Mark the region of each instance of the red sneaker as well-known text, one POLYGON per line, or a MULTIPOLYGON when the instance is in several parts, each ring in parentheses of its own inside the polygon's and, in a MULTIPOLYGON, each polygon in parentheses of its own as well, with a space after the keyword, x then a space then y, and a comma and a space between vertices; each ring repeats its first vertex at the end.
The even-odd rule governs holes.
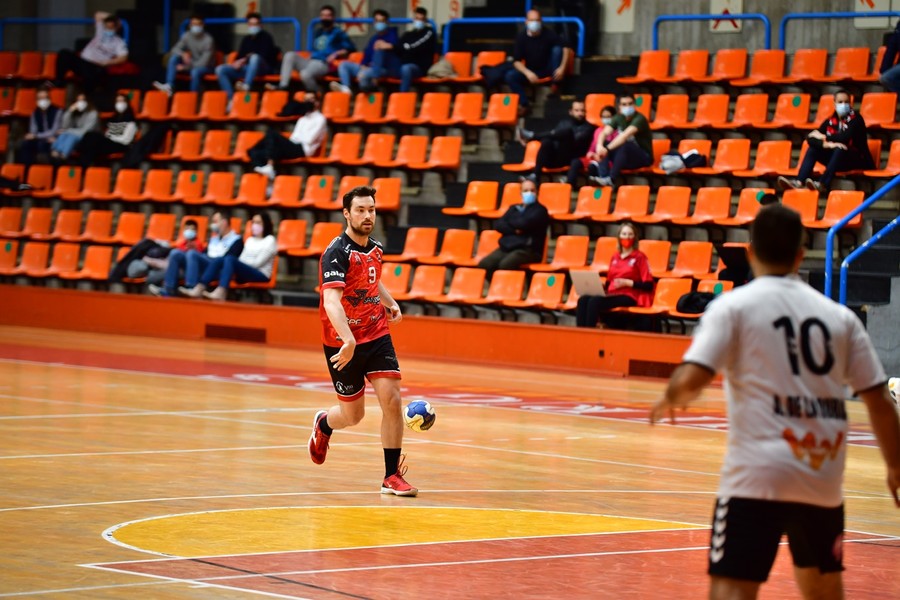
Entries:
POLYGON ((381 494, 393 494, 399 496, 417 496, 418 489, 410 485, 403 477, 407 471, 407 467, 403 465, 405 456, 401 458, 398 465, 398 469, 396 473, 384 479, 381 489, 381 494))
POLYGON ((316 464, 322 464, 324 463, 329 445, 330 436, 324 434, 319 426, 320 422, 327 415, 327 411, 322 410, 315 414, 313 430, 310 436, 308 444, 308 449, 311 460, 316 464))

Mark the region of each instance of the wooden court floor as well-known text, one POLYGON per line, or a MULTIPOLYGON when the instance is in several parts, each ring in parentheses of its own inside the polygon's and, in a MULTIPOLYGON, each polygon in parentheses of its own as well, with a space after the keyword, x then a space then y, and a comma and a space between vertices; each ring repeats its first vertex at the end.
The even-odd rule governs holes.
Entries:
MULTIPOLYGON (((661 394, 662 382, 413 360, 399 348, 405 399, 428 398, 439 416, 433 430, 406 437, 407 479, 421 489, 418 498, 387 497, 378 493, 383 469, 378 432, 380 416, 376 402, 359 428, 336 433, 325 465, 311 464, 305 449, 313 414, 334 401, 321 353, 233 343, 196 342, 0 327, 0 548, 0 597, 230 599, 261 597, 325 599, 480 598, 700 598, 706 594, 705 564, 709 522, 725 440, 722 391, 711 389, 677 426, 647 426, 647 406, 661 394)), ((900 598, 900 516, 883 485, 884 471, 861 406, 853 402, 847 477, 846 585, 848 598, 900 598)), ((762 598, 796 598, 787 549, 783 547, 762 598)))

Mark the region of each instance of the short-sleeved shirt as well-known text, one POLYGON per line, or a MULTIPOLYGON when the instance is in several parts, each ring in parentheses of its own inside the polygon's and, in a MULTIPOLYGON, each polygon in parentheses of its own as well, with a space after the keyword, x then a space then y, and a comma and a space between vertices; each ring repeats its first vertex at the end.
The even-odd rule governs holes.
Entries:
POLYGON ((846 386, 857 392, 885 383, 885 372, 859 319, 849 309, 828 299, 795 276, 764 276, 715 299, 707 308, 683 361, 724 372, 729 421, 728 444, 718 495, 809 504, 834 508, 842 503, 842 481, 846 452, 848 424, 845 402, 846 386))
POLYGON ((635 112, 628 121, 621 113, 613 116, 610 126, 620 132, 633 125, 637 130, 633 137, 634 141, 646 152, 652 157, 653 156, 652 143, 652 136, 649 124, 643 114, 635 112))
POLYGON ((550 65, 551 52, 554 47, 567 45, 566 41, 554 31, 544 26, 537 36, 530 36, 524 31, 519 33, 516 37, 513 54, 514 61, 524 61, 527 68, 541 76, 547 76, 560 65, 550 65))
POLYGON ((111 36, 107 36, 103 33, 105 30, 104 20, 97 20, 95 23, 95 34, 89 43, 85 46, 80 55, 83 60, 93 63, 103 65, 113 59, 128 55, 128 49, 127 45, 123 39, 117 35, 111 36))
MULTIPOLYGON (((360 246, 344 232, 333 240, 321 257, 319 275, 321 289, 343 288, 342 303, 351 330, 357 344, 374 340, 389 333, 385 310, 381 303, 379 283, 381 277, 383 248, 379 242, 370 238, 365 246, 360 246)), ((323 345, 335 347, 343 345, 325 310, 323 294, 320 298, 319 312, 323 327, 323 345)))
POLYGON ((609 284, 607 291, 607 295, 625 295, 634 299, 638 306, 644 307, 651 306, 653 299, 653 290, 644 290, 633 287, 627 287, 617 288, 614 283, 614 279, 629 279, 635 282, 653 282, 653 278, 651 273, 647 256, 639 250, 633 250, 628 256, 623 258, 619 252, 614 252, 611 258, 607 274, 607 280, 609 284))

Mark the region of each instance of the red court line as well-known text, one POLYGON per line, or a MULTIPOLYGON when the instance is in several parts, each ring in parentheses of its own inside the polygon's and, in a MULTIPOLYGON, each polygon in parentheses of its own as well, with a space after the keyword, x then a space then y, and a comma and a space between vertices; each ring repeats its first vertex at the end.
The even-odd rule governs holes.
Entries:
MULTIPOLYGON (((136 357, 122 353, 50 348, 13 344, 0 344, 0 358, 45 363, 182 376, 289 387, 307 387, 323 391, 332 389, 330 381, 324 373, 274 368, 262 366, 244 367, 235 364, 160 357, 136 357)), ((432 385, 403 385, 404 400, 422 399, 453 404, 489 405, 548 413, 598 417, 647 423, 648 409, 624 401, 596 403, 591 396, 523 394, 511 395, 508 390, 497 388, 466 386, 464 392, 439 382, 432 385)), ((720 407, 700 408, 692 407, 679 416, 679 426, 727 431, 727 419, 723 403, 720 407)), ((875 441, 868 423, 852 424, 848 438, 849 445, 876 446, 875 441)))
MULTIPOLYGON (((705 529, 480 541, 216 557, 197 559, 169 559, 94 565, 109 570, 196 582, 209 582, 221 587, 327 600, 352 597, 392 600, 399 598, 537 598, 556 597, 582 599, 605 597, 638 598, 660 597, 697 598, 706 595, 706 550, 709 532, 705 529)), ((886 599, 900 598, 900 576, 895 567, 894 550, 900 543, 864 534, 850 534, 853 540, 873 540, 873 543, 846 543, 845 560, 849 567, 844 579, 848 598, 886 599)), ((762 598, 796 597, 788 550, 783 547, 762 598)))

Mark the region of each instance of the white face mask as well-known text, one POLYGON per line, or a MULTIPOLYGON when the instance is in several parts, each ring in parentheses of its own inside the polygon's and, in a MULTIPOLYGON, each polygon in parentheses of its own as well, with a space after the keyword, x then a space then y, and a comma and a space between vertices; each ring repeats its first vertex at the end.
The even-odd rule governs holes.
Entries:
POLYGON ((120 101, 115 103, 115 110, 120 113, 124 113, 127 110, 128 106, 127 102, 120 101))
POLYGON ((420 30, 424 28, 426 24, 426 22, 421 20, 414 20, 412 24, 413 29, 418 30, 420 30))
POLYGON ((838 115, 841 117, 843 117, 850 113, 850 104, 845 102, 840 102, 835 104, 835 109, 838 115))
POLYGON ((526 23, 526 27, 528 31, 532 33, 536 33, 540 32, 542 25, 541 21, 533 20, 528 20, 526 23))
POLYGON ((51 103, 49 99, 47 98, 42 98, 37 100, 37 106, 42 110, 46 110, 50 107, 51 103))
POLYGON ((601 121, 604 126, 607 126, 611 124, 612 118, 610 117, 603 117, 602 116, 601 121))
POLYGON ((620 112, 623 116, 628 117, 632 116, 635 112, 635 107, 633 106, 622 106, 624 107, 620 107, 620 112))
POLYGON ((190 28, 191 32, 196 35, 203 33, 204 29, 205 28, 201 25, 197 26, 198 25, 192 25, 190 28))
POLYGON ((84 112, 87 108, 87 102, 83 100, 79 100, 74 103, 75 110, 82 112, 84 112))

